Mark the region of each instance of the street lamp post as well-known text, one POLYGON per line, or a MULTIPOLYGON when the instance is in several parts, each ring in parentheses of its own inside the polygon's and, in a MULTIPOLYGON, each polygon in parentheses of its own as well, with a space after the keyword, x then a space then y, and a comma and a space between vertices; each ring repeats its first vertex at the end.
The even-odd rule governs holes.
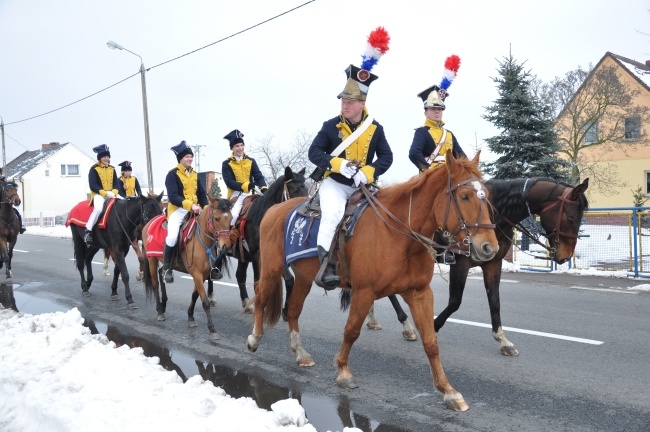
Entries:
POLYGON ((149 188, 149 192, 154 193, 153 175, 151 157, 150 142, 147 99, 146 88, 145 69, 142 58, 141 56, 135 53, 112 41, 108 41, 107 46, 112 49, 117 49, 126 51, 140 58, 141 62, 140 70, 142 91, 144 123, 145 139, 146 153, 147 171, 149 188))

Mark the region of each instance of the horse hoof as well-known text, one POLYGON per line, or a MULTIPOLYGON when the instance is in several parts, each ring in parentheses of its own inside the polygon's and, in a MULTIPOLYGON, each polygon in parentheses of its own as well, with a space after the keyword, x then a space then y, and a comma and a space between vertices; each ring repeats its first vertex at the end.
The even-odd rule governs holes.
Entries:
POLYGON ((447 407, 455 411, 463 412, 468 410, 469 407, 460 393, 455 393, 453 394, 444 396, 444 402, 447 407))
POLYGON ((403 331, 402 334, 405 340, 406 339, 408 341, 417 341, 417 336, 414 331, 403 331))
POLYGON ((166 319, 165 315, 164 314, 160 314, 157 316, 157 320, 160 321, 165 321, 166 319))
POLYGON ((217 307, 218 305, 216 300, 211 296, 208 297, 208 298, 210 306, 213 307, 217 307))
POLYGON ((505 356, 518 356, 519 354, 518 350, 513 346, 502 346, 501 349, 501 353, 505 356))
POLYGON ((297 361, 298 366, 301 367, 311 367, 315 366, 315 362, 310 356, 309 358, 301 359, 297 361))
POLYGON ((117 301, 119 300, 119 296, 117 295, 111 295, 110 298, 111 301, 117 301))
POLYGON ((142 281, 143 279, 143 273, 138 273, 136 276, 136 281, 142 281))
POLYGON ((260 338, 256 337, 253 335, 249 335, 246 342, 247 349, 251 352, 256 352, 259 346, 260 338))
POLYGON ((288 315, 286 310, 284 308, 282 311, 282 318, 284 322, 288 322, 288 315))
POLYGON ((197 325, 196 321, 192 320, 189 320, 188 323, 188 327, 191 328, 197 327, 197 325))
POLYGON ((211 332, 209 335, 210 342, 214 343, 214 342, 218 341, 221 337, 220 337, 219 333, 215 332, 211 332))
POLYGON ((110 272, 106 271, 102 274, 105 276, 110 276, 110 272))
POLYGON ((368 322, 367 325, 368 328, 372 330, 382 330, 382 325, 377 322, 368 322))
POLYGON ((137 305, 133 302, 128 304, 127 303, 127 308, 133 310, 138 309, 137 305))
POLYGON ((347 378, 339 379, 338 377, 336 381, 339 387, 345 389, 353 389, 358 388, 358 386, 355 381, 353 377, 349 377, 347 378))
POLYGON ((245 299, 242 303, 243 311, 244 313, 253 314, 254 312, 254 303, 253 301, 249 299, 245 299))
POLYGON ((90 297, 90 295, 91 295, 89 291, 83 291, 82 294, 82 296, 86 297, 90 297))

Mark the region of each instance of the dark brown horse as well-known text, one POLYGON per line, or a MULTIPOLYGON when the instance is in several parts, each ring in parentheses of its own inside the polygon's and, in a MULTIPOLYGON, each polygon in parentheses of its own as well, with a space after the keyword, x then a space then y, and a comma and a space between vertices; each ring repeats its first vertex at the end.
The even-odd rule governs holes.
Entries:
MULTIPOLYGON (((342 344, 335 360, 338 368, 337 384, 344 389, 357 387, 349 366, 349 353, 353 344, 359 336, 364 319, 375 299, 400 293, 409 305, 432 371, 435 386, 444 396, 445 403, 454 410, 465 411, 468 406, 461 395, 448 382, 440 359, 433 319, 434 299, 430 284, 434 269, 432 236, 440 227, 450 233, 450 243, 479 261, 491 260, 498 251, 498 243, 490 221, 485 190, 480 182, 481 174, 478 168, 479 154, 472 160, 462 159, 456 160, 448 152, 445 166, 428 172, 403 183, 381 189, 376 195, 378 210, 366 209, 357 222, 353 235, 345 244, 345 261, 352 286, 349 313, 342 344), (392 255, 401 258, 398 262, 385 260, 387 244, 392 255)), ((303 199, 297 198, 275 206, 268 210, 261 224, 260 258, 261 274, 255 299, 255 321, 252 333, 246 341, 249 351, 256 351, 260 344, 264 325, 274 326, 280 318, 282 305, 282 277, 285 265, 284 250, 284 223, 292 209, 303 199)), ((310 291, 319 266, 318 257, 311 257, 292 262, 291 267, 295 275, 295 284, 289 299, 287 315, 290 332, 290 345, 299 366, 312 366, 316 363, 302 345, 298 321, 306 297, 310 291)))
POLYGON ((12 181, 0 181, 0 270, 4 264, 6 277, 8 279, 12 278, 11 263, 13 255, 13 250, 15 246, 18 234, 20 230, 20 224, 13 207, 21 205, 21 200, 17 192, 17 184, 12 181))
MULTIPOLYGON (((478 262, 465 256, 458 256, 456 264, 450 266, 449 283, 449 297, 448 306, 435 318, 435 330, 439 331, 451 315, 458 310, 461 303, 470 267, 481 266, 490 312, 493 338, 500 343, 500 350, 504 356, 518 355, 518 349, 506 337, 501 324, 499 290, 502 271, 502 261, 513 244, 514 226, 533 215, 537 215, 549 246, 541 245, 547 249, 548 258, 559 264, 565 263, 573 256, 584 211, 589 207, 585 194, 589 179, 575 187, 549 178, 529 178, 512 180, 491 180, 486 182, 486 187, 489 191, 489 199, 494 209, 493 220, 497 227, 495 231, 499 242, 499 251, 493 259, 486 262, 478 262)), ((391 300, 398 316, 405 313, 395 298, 391 300)), ((522 232, 533 236, 533 241, 539 241, 532 233, 522 232)), ((524 226, 519 228, 528 231, 524 226)))
MULTIPOLYGON (((194 289, 191 296, 191 301, 187 311, 189 328, 198 326, 194 319, 194 310, 196 302, 199 296, 206 315, 208 328, 210 333, 210 340, 214 342, 220 338, 214 326, 210 311, 210 302, 204 287, 204 282, 210 278, 211 268, 216 266, 218 262, 228 263, 224 259, 225 251, 231 247, 230 232, 230 223, 232 219, 231 206, 230 202, 224 198, 216 200, 209 196, 210 204, 204 208, 199 216, 191 215, 197 219, 196 230, 186 244, 181 248, 182 239, 178 241, 180 250, 173 259, 172 268, 191 275, 194 282, 194 289)), ((155 297, 158 322, 165 320, 166 303, 168 299, 162 269, 158 264, 162 262, 162 256, 147 256, 148 245, 151 240, 149 232, 152 221, 143 228, 143 253, 147 260, 144 276, 146 295, 148 300, 155 297)))

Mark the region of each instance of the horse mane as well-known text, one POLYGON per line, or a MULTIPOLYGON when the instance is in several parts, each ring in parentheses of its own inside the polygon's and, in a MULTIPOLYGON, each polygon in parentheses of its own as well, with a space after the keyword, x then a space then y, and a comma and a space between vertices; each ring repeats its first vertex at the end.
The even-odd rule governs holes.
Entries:
MULTIPOLYGON (((382 188, 378 195, 381 195, 382 199, 393 200, 404 196, 414 190, 421 188, 430 178, 437 177, 442 177, 445 179, 435 179, 434 182, 445 182, 444 185, 446 185, 448 170, 442 165, 437 168, 426 170, 413 177, 405 182, 396 184, 382 188)), ((467 158, 458 158, 453 166, 453 170, 451 173, 452 178, 468 173, 468 177, 474 177, 482 180, 482 174, 477 165, 467 158)))
MULTIPOLYGON (((535 184, 540 181, 548 182, 556 185, 556 188, 552 188, 545 197, 540 200, 542 202, 551 200, 551 195, 558 186, 573 188, 573 186, 565 182, 546 177, 541 177, 537 178, 526 178, 510 180, 492 179, 485 183, 491 188, 490 199, 494 206, 500 210, 498 216, 514 219, 519 216, 526 217, 526 202, 529 197, 528 193, 535 184), (526 191, 524 196, 524 185, 526 185, 526 191)), ((588 202, 585 194, 580 194, 578 198, 580 214, 588 208, 588 202)))

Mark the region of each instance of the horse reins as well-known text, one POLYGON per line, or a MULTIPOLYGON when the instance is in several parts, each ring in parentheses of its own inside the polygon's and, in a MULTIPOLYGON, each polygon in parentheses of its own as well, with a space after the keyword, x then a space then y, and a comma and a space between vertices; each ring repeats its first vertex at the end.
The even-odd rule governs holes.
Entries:
MULTIPOLYGON (((473 189, 478 192, 483 192, 483 196, 478 198, 483 200, 486 196, 482 188, 478 190, 474 181, 480 185, 480 181, 476 178, 466 180, 454 186, 451 181, 451 176, 448 172, 448 182, 449 186, 446 191, 448 198, 445 215, 445 222, 449 214, 450 206, 450 202, 453 201, 459 222, 459 227, 453 235, 445 231, 452 240, 449 245, 443 245, 436 242, 431 238, 415 231, 410 226, 412 202, 412 191, 410 195, 409 208, 408 225, 401 221, 392 213, 373 195, 370 192, 364 184, 360 185, 363 192, 366 198, 380 220, 387 226, 400 234, 405 236, 424 245, 432 256, 435 256, 435 249, 439 248, 451 250, 455 253, 461 253, 469 256, 470 250, 463 251, 458 242, 452 239, 462 230, 465 230, 467 234, 465 245, 470 243, 469 237, 471 236, 467 222, 462 219, 456 196, 453 192, 462 187, 469 188, 468 184, 473 184, 473 189), (377 207, 381 208, 392 220, 408 230, 410 232, 405 232, 393 226, 382 216, 377 207)), ((476 228, 494 228, 495 224, 479 224, 479 222, 469 225, 476 228)))

